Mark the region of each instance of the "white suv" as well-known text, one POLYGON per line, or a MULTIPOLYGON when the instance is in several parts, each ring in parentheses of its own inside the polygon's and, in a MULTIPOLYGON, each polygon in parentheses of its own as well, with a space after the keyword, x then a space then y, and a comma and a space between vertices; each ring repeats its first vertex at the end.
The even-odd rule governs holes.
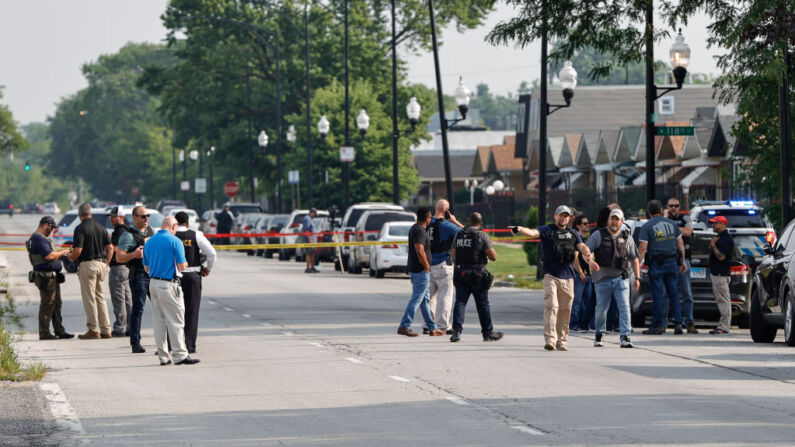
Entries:
MULTIPOLYGON (((361 217, 366 211, 373 210, 383 210, 402 211, 405 209, 401 206, 388 203, 376 202, 370 202, 366 203, 359 203, 349 206, 344 215, 342 221, 342 225, 340 229, 343 233, 339 241, 344 242, 352 241, 356 238, 352 233, 361 217)), ((343 264, 348 266, 350 251, 349 247, 344 246, 340 248, 343 264)), ((339 259, 335 264, 335 269, 340 271, 339 259)))

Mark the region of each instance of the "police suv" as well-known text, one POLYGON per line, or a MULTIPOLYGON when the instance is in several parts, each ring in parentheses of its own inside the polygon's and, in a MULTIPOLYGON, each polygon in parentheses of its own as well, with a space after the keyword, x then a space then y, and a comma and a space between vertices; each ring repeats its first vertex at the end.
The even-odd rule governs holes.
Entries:
POLYGON ((690 211, 690 217, 696 230, 712 230, 708 220, 718 216, 724 216, 728 222, 727 228, 736 245, 740 250, 746 263, 750 265, 752 270, 761 262, 764 255, 764 247, 768 244, 773 245, 776 240, 776 233, 771 223, 762 213, 762 209, 752 201, 695 201, 690 211))

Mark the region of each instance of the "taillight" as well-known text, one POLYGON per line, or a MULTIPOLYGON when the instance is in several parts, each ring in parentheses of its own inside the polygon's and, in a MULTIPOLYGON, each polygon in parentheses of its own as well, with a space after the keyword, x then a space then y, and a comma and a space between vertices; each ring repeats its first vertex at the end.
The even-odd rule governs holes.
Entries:
POLYGON ((297 223, 293 223, 288 227, 291 228, 298 228, 299 226, 299 224, 297 223))
POLYGON ((649 269, 647 265, 644 262, 641 266, 641 274, 648 274, 649 269))
POLYGON ((765 239, 768 244, 772 245, 775 243, 776 239, 776 233, 773 231, 768 231, 766 234, 766 235, 765 239))
POLYGON ((731 266, 730 269, 730 275, 735 276, 735 275, 740 276, 747 276, 750 272, 750 267, 746 265, 739 265, 737 266, 731 266))
POLYGON ((210 223, 209 226, 213 228, 217 227, 216 226, 216 224, 214 223, 210 223))
POLYGON ((250 225, 246 225, 244 228, 245 231, 246 229, 246 231, 251 229, 251 226, 250 225))
POLYGON ((384 249, 398 249, 398 245, 397 244, 393 244, 391 245, 382 245, 381 248, 384 249))

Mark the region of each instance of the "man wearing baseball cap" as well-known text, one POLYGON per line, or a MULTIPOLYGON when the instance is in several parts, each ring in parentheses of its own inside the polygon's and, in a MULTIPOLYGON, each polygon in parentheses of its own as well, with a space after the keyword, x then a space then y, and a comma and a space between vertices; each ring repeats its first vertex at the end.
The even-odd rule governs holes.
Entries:
POLYGON ((567 342, 571 309, 574 298, 574 280, 575 270, 573 264, 575 257, 575 250, 579 250, 584 260, 590 265, 592 273, 599 271, 599 265, 593 262, 589 248, 585 245, 579 233, 567 227, 574 212, 568 207, 561 204, 554 213, 554 224, 543 226, 537 229, 532 229, 520 226, 511 227, 512 231, 533 238, 540 238, 544 273, 543 281, 545 302, 544 324, 545 350, 551 350, 568 351, 567 342))
POLYGON ((731 303, 729 286, 730 282, 730 268, 734 246, 734 242, 727 229, 728 220, 723 216, 718 216, 708 220, 717 235, 710 242, 709 246, 710 252, 709 266, 713 290, 720 315, 719 325, 709 333, 715 335, 729 334, 731 323, 731 303))

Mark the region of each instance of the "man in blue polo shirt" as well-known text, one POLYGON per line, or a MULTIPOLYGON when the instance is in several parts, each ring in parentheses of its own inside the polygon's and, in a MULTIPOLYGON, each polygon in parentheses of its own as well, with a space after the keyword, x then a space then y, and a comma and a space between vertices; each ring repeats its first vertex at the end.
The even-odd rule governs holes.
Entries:
POLYGON ((142 260, 143 266, 150 279, 149 289, 154 317, 154 334, 161 366, 173 363, 177 365, 192 365, 200 361, 189 356, 184 339, 184 302, 179 282, 180 272, 187 267, 183 243, 175 235, 178 223, 172 215, 164 219, 159 232, 151 237, 144 247, 142 260), (169 356, 166 345, 166 333, 170 339, 172 348, 169 356))
MULTIPOLYGON (((430 293, 429 305, 432 317, 436 323, 436 328, 452 334, 452 327, 451 316, 454 300, 455 289, 453 283, 454 266, 451 259, 452 243, 457 233, 464 227, 449 210, 450 206, 449 201, 440 198, 435 207, 435 213, 428 228, 431 252, 430 293)), ((428 331, 426 326, 424 333, 428 331)))

